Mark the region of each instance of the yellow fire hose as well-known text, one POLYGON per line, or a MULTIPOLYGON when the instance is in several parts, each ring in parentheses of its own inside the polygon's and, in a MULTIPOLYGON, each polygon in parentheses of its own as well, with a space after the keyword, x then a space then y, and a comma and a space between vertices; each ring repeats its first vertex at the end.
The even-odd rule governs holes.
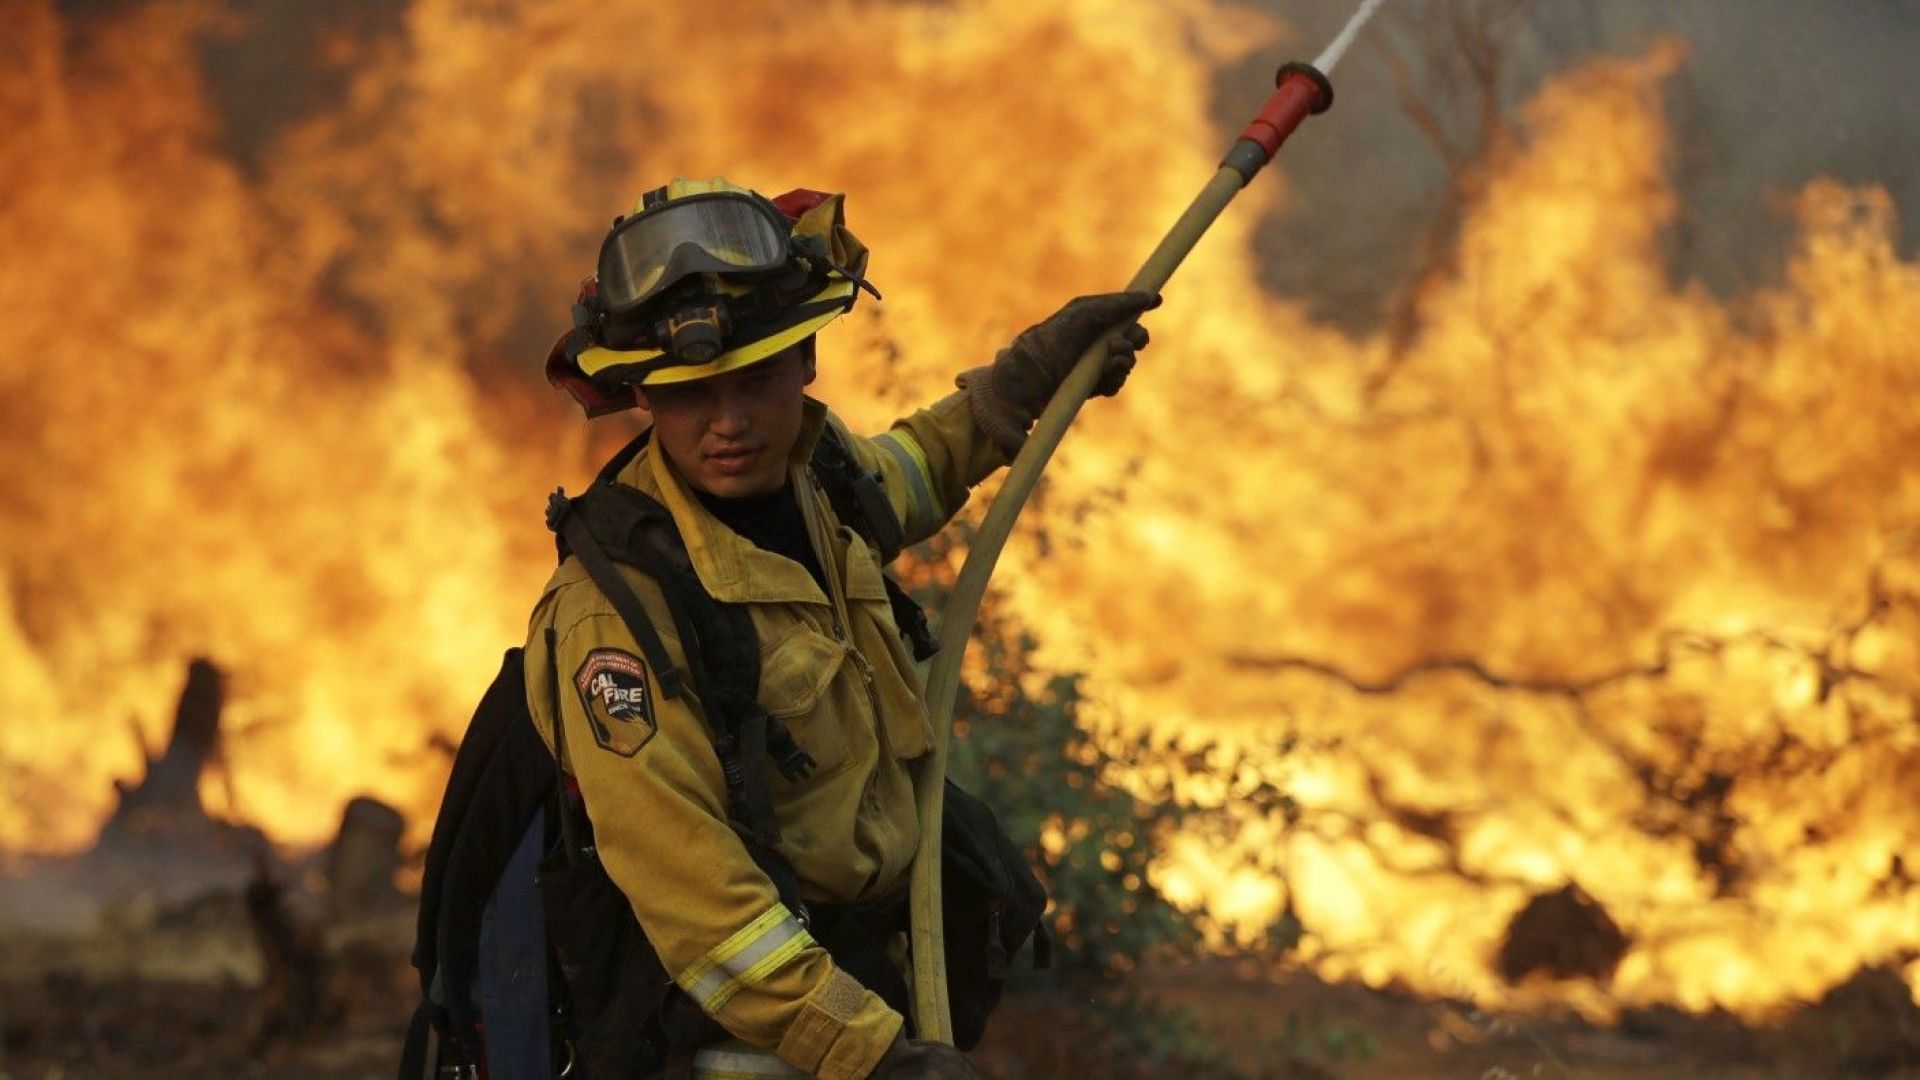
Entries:
MULTIPOLYGON (((1046 464, 1096 384, 1111 336, 1111 331, 1083 353, 1038 420, 979 529, 946 605, 937 653, 929 672, 926 692, 934 740, 917 776, 916 793, 921 832, 910 892, 915 1026, 917 1039, 954 1042, 948 1003, 941 898, 941 831, 948 742, 963 656, 993 567, 1046 464)), ((1332 84, 1315 66, 1292 62, 1279 69, 1276 91, 1230 150, 1219 169, 1129 282, 1126 289, 1158 293, 1215 219, 1307 115, 1323 112, 1332 104, 1332 84)))

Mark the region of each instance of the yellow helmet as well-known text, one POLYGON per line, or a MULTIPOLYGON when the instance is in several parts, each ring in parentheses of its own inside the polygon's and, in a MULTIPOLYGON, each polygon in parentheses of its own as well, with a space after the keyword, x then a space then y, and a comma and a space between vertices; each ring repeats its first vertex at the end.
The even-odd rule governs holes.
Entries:
POLYGON ((771 200, 719 178, 708 180, 678 180, 644 195, 632 214, 617 218, 603 243, 595 276, 585 281, 574 309, 574 328, 557 343, 546 364, 549 380, 571 392, 592 417, 634 405, 633 387, 681 382, 714 376, 762 361, 809 337, 852 307, 859 287, 879 295, 862 277, 869 251, 844 225, 843 196, 800 189, 771 200))

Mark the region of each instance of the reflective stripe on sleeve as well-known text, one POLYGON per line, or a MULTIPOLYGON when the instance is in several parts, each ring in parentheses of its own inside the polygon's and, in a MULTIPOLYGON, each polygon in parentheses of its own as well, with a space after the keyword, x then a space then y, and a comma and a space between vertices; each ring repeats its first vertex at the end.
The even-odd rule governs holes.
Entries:
POLYGON ((735 1041, 697 1050, 693 1060, 693 1072, 696 1080, 760 1080, 764 1078, 808 1077, 808 1073, 793 1066, 770 1053, 735 1041))
POLYGON ((909 510, 903 523, 909 535, 915 535, 939 525, 944 516, 932 493, 930 466, 918 441, 908 431, 896 429, 874 437, 872 441, 894 457, 908 481, 907 501, 909 510))
POLYGON ((675 980, 689 996, 711 1015, 740 990, 758 983, 806 948, 816 943, 784 905, 776 903, 762 915, 733 935, 679 975, 675 980))

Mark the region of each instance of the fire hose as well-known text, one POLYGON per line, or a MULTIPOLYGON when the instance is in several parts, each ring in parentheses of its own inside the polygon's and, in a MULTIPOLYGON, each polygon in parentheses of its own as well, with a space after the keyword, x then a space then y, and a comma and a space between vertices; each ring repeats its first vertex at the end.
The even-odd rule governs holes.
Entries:
MULTIPOLYGON (((991 572, 1046 464, 1096 384, 1113 331, 1108 332, 1083 353, 1038 420, 975 535, 944 612, 938 652, 928 673, 926 695, 933 735, 931 750, 921 767, 915 790, 921 831, 910 891, 915 1026, 917 1038, 952 1043, 953 1035, 947 997, 939 853, 948 744, 962 660, 991 572)), ((1326 111, 1333 101, 1332 85, 1322 70, 1333 62, 1323 59, 1318 66, 1294 61, 1279 68, 1276 89, 1232 146, 1217 171, 1125 287, 1130 291, 1158 292, 1229 202, 1271 160, 1282 143, 1308 115, 1326 111)), ((1336 45, 1340 48, 1375 4, 1367 4, 1336 45)))

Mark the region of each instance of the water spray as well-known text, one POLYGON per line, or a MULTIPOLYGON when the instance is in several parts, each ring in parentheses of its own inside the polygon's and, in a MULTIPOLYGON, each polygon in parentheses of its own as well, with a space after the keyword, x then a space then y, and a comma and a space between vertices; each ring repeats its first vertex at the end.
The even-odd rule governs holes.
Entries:
MULTIPOLYGON (((941 821, 948 746, 961 663, 991 572, 1043 469, 1099 379, 1111 333, 1087 348, 1038 420, 973 539, 967 559, 950 594, 942 623, 938 652, 928 674, 926 697, 934 741, 916 783, 921 835, 911 883, 911 943, 917 1038, 952 1043, 953 1037, 946 991, 945 951, 940 892, 941 821)), ((1313 63, 1287 62, 1277 73, 1275 91, 1233 144, 1215 174, 1127 284, 1128 291, 1158 292, 1233 197, 1267 164, 1305 117, 1327 111, 1334 95, 1328 74, 1383 0, 1365 0, 1345 27, 1313 63)))

